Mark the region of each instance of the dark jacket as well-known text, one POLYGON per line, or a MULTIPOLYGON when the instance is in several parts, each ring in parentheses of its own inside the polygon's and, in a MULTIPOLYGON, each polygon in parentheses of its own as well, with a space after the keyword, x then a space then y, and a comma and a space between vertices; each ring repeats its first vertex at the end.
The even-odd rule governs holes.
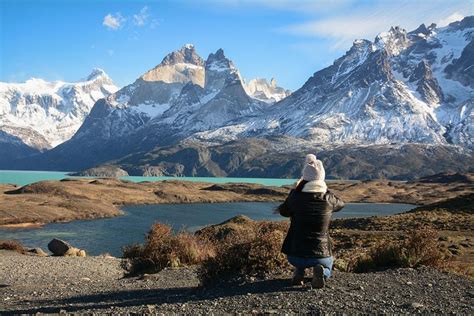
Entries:
POLYGON ((282 252, 291 256, 307 258, 322 258, 332 256, 332 248, 328 231, 332 213, 341 210, 344 206, 344 202, 331 192, 323 193, 308 193, 295 190, 292 190, 286 200, 278 209, 281 215, 292 219, 289 230, 283 244, 282 252))

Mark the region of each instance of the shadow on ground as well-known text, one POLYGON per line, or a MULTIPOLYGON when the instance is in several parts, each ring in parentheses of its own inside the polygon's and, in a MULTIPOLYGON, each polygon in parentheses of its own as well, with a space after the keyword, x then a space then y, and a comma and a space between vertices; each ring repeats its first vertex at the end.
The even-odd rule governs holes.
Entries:
POLYGON ((128 307, 153 305, 186 303, 213 299, 252 294, 261 294, 288 291, 303 291, 306 289, 299 287, 290 287, 288 279, 273 279, 241 284, 232 283, 208 288, 196 287, 187 287, 175 288, 120 291, 77 296, 61 299, 52 299, 36 301, 30 301, 31 305, 39 305, 38 307, 26 309, 19 309, 2 312, 2 315, 15 314, 57 313, 64 309, 68 312, 73 312, 88 309, 108 309, 112 307, 128 307))

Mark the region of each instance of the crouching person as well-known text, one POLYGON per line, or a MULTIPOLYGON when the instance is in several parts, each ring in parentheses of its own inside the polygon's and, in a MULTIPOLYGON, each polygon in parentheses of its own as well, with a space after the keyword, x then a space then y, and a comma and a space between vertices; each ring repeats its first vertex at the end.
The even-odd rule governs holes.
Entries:
POLYGON ((325 179, 325 171, 321 162, 313 155, 307 155, 302 177, 283 204, 279 206, 278 211, 282 216, 289 217, 291 221, 289 230, 282 246, 282 252, 287 255, 289 263, 295 267, 292 283, 294 285, 302 285, 304 281, 305 269, 312 268, 313 272, 312 284, 313 288, 324 288, 325 280, 331 276, 333 261, 330 237, 328 231, 332 213, 341 210, 344 206, 343 201, 327 190, 325 179))

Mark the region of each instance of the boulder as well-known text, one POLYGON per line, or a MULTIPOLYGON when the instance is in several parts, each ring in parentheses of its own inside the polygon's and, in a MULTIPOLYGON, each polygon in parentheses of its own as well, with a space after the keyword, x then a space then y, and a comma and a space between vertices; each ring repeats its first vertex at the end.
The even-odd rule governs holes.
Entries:
POLYGON ((73 256, 82 257, 86 257, 86 253, 85 250, 83 250, 73 247, 72 247, 63 255, 66 256, 73 256))
POLYGON ((62 240, 58 239, 55 238, 48 243, 48 249, 56 256, 63 256, 69 251, 73 248, 71 245, 66 242, 62 240))
POLYGON ((35 255, 44 257, 49 255, 40 248, 31 248, 33 249, 29 249, 28 252, 29 253, 35 255))

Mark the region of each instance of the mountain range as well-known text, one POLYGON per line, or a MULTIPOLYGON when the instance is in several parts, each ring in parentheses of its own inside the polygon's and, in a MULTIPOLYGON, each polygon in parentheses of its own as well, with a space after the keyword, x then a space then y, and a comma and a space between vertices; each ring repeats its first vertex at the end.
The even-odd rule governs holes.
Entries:
POLYGON ((70 139, 77 131, 97 101, 117 91, 118 89, 104 71, 100 69, 94 69, 86 78, 78 82, 71 83, 60 81, 49 82, 35 78, 29 80, 24 83, 0 83, 0 147, 4 153, 0 160, 6 160, 17 159, 22 156, 38 153, 52 148, 70 139))
POLYGON ((167 55, 160 64, 144 74, 133 83, 97 101, 79 129, 71 139, 44 153, 8 161, 7 168, 60 170, 79 170, 100 165, 115 165, 134 175, 152 175, 298 177, 303 156, 308 152, 315 152, 327 166, 329 176, 337 178, 409 178, 444 171, 467 171, 473 169, 474 125, 472 110, 474 101, 474 17, 467 17, 442 28, 422 25, 410 33, 397 26, 378 35, 374 41, 356 40, 351 48, 330 66, 317 72, 299 89, 292 93, 276 85, 274 79, 269 83, 262 79, 245 82, 236 66, 220 49, 203 60, 189 44, 167 55))

